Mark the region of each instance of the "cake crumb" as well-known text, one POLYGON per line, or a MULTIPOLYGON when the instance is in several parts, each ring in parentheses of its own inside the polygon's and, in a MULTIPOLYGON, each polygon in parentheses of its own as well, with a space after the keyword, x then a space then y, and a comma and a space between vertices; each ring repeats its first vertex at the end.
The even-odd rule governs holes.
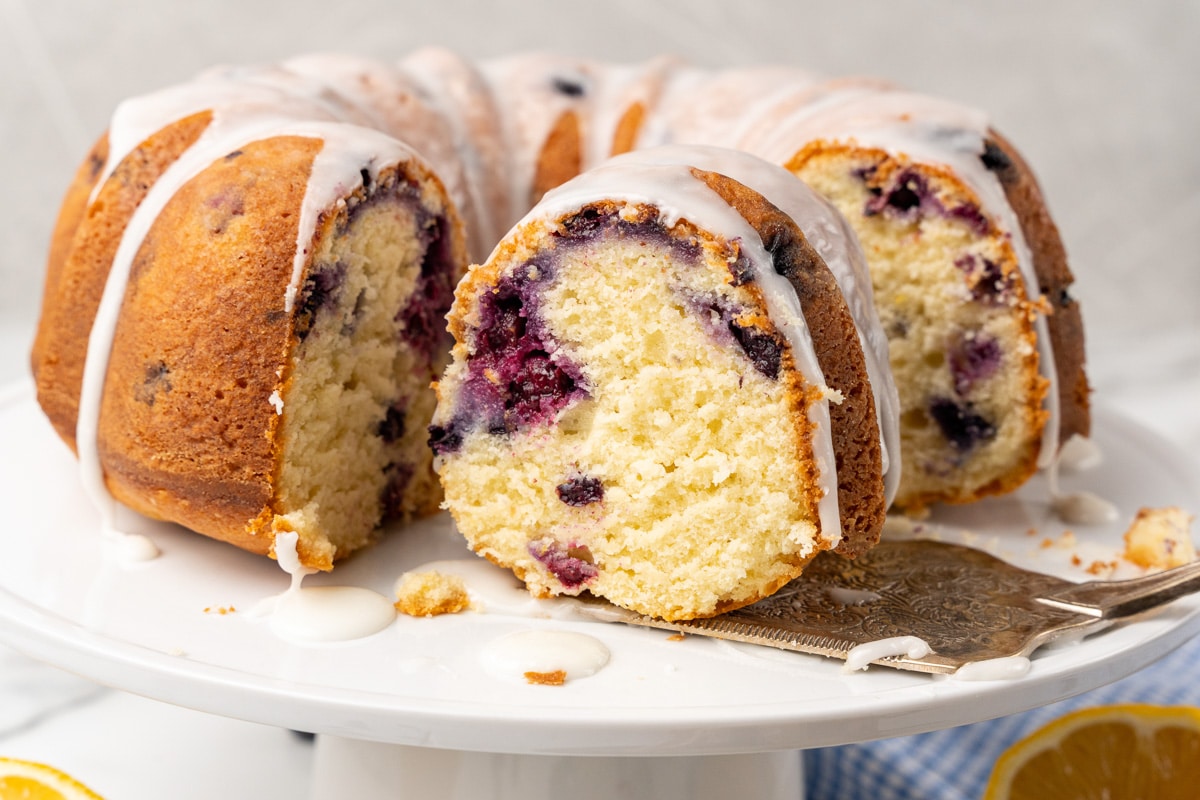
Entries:
POLYGON ((567 676, 566 670, 555 670, 547 672, 528 671, 524 673, 524 677, 529 684, 536 685, 548 685, 557 686, 565 684, 567 676))
POLYGON ((1196 553, 1189 529, 1194 516, 1177 507, 1169 507, 1154 509, 1143 507, 1139 511, 1124 535, 1125 549, 1122 555, 1125 560, 1146 568, 1168 568, 1180 566, 1195 560, 1196 553))
POLYGON ((204 613, 209 614, 214 613, 224 615, 235 613, 237 609, 231 605, 230 606, 206 607, 204 609, 204 613))
POLYGON ((1076 534, 1071 530, 1065 529, 1056 540, 1045 536, 1041 541, 1039 546, 1043 549, 1048 549, 1054 547, 1065 549, 1073 548, 1077 542, 1076 534))
POLYGON ((1118 567, 1117 561, 1111 561, 1095 560, 1085 570, 1087 573, 1095 576, 1107 576, 1113 574, 1118 567))
POLYGON ((394 604, 398 612, 413 616, 427 617, 451 613, 458 613, 469 608, 470 602, 465 583, 461 577, 433 571, 425 572, 409 572, 402 575, 396 586, 397 599, 394 604))
POLYGON ((683 641, 687 638, 685 634, 681 632, 677 632, 667 637, 667 641, 683 641))
POLYGON ((1033 537, 1038 534, 1038 529, 1034 527, 1030 527, 1026 532, 1026 536, 1033 537))
POLYGON ((1082 561, 1081 557, 1077 554, 1072 554, 1071 561, 1072 565, 1077 567, 1082 565, 1082 561))

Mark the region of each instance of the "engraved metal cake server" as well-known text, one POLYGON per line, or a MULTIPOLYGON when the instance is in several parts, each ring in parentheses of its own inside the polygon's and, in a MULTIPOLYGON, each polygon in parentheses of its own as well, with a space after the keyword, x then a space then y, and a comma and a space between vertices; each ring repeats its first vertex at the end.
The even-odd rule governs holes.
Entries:
POLYGON ((929 673, 952 673, 966 663, 1031 654, 1035 649, 1064 636, 1082 636, 1200 590, 1200 562, 1129 580, 1078 583, 1021 569, 984 552, 964 546, 929 540, 884 541, 867 554, 851 561, 829 553, 819 554, 800 576, 771 597, 750 606, 709 619, 667 622, 613 606, 604 601, 581 598, 581 611, 594 618, 846 659, 855 646, 900 636, 916 636, 929 644, 931 652, 923 657, 891 656, 870 663, 929 673))

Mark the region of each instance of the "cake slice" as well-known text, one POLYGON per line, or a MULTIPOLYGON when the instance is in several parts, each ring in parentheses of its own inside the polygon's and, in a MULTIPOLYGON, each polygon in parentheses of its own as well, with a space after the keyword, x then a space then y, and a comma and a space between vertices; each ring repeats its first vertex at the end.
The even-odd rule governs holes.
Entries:
MULTIPOLYGON (((835 547, 853 556, 878 540, 887 503, 884 475, 886 454, 876 396, 894 406, 890 383, 877 349, 865 356, 863 342, 882 342, 860 260, 843 255, 837 260, 866 300, 848 304, 832 270, 806 234, 811 229, 830 251, 855 247, 836 213, 785 171, 743 154, 705 148, 671 148, 623 155, 553 191, 460 283, 449 319, 456 342, 451 365, 438 385, 439 404, 429 433, 448 508, 473 550, 516 573, 536 595, 592 593, 628 608, 670 620, 710 616, 766 597, 796 576, 816 553, 835 547), (798 224, 783 208, 805 214, 798 224)), ((888 473, 899 471, 893 448, 888 473)))
POLYGON ((277 532, 296 531, 301 562, 322 570, 372 541, 382 520, 434 513, 442 499, 424 432, 436 401, 429 385, 445 364, 449 343, 443 319, 466 261, 461 225, 441 183, 409 148, 373 130, 348 124, 256 116, 222 119, 220 110, 185 119, 186 138, 133 140, 80 174, 97 200, 117 213, 63 219, 58 233, 76 245, 50 272, 33 361, 41 401, 62 437, 77 448, 85 486, 110 526, 114 500, 153 518, 167 520, 258 553, 271 553, 277 532), (153 184, 130 182, 148 163, 157 165, 153 184))
POLYGON ((1072 279, 1060 239, 1032 174, 1013 147, 991 129, 984 114, 946 101, 900 91, 854 84, 833 86, 779 123, 766 150, 838 207, 853 227, 866 253, 901 401, 901 433, 906 471, 896 502, 900 508, 919 509, 931 502, 964 503, 1015 489, 1054 458, 1062 441, 1089 433, 1088 388, 1083 365, 1083 331, 1078 305, 1068 291, 1072 279), (788 140, 806 143, 795 149, 782 146, 788 140))

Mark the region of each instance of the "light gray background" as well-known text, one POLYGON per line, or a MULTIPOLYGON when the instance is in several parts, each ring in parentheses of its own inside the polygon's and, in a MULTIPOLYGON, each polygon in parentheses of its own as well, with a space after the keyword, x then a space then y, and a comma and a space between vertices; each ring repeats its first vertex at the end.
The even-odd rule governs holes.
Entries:
MULTIPOLYGON (((184 3, 124 2, 117 7, 65 0, 0 0, 0 218, 8 222, 0 243, 0 381, 9 382, 26 372, 26 353, 37 311, 46 243, 62 193, 78 163, 121 98, 185 79, 215 62, 258 62, 314 50, 342 50, 391 59, 422 45, 437 44, 485 57, 533 47, 614 60, 640 59, 667 52, 711 66, 773 62, 791 63, 833 74, 872 74, 984 108, 1033 165, 1064 236, 1084 308, 1093 383, 1132 409, 1143 405, 1135 387, 1171 374, 1200 375, 1200 64, 1200 4, 1025 0, 984 4, 941 0, 914 2, 718 2, 714 0, 609 0, 605 2, 468 2, 461 0, 346 2, 223 0, 184 3)), ((1192 433, 1200 432, 1200 381, 1183 381, 1152 392, 1160 402, 1191 409, 1192 433)))

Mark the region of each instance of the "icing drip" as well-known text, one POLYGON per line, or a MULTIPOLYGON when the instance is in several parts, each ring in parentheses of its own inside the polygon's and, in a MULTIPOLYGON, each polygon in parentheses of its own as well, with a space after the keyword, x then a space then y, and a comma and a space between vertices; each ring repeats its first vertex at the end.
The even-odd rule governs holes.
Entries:
POLYGON ((111 527, 111 523, 104 523, 104 535, 107 545, 107 552, 119 563, 128 565, 152 560, 160 556, 160 549, 145 535, 124 532, 111 527))
POLYGON ((906 656, 914 659, 924 657, 931 652, 930 646, 922 639, 912 636, 899 636, 861 644, 851 649, 847 655, 842 671, 848 673, 865 670, 869 664, 879 659, 896 656, 906 656))
POLYGON ((1118 510, 1112 503, 1090 492, 1082 492, 1067 494, 1060 494, 1055 491, 1051 497, 1051 508, 1058 517, 1065 522, 1072 524, 1094 525, 1117 520, 1118 510))
POLYGON ((854 589, 843 587, 829 587, 825 590, 828 597, 833 601, 848 606, 856 606, 865 605, 881 599, 880 595, 873 591, 854 589))
POLYGON ((303 566, 297 552, 298 535, 292 531, 275 535, 275 554, 280 566, 290 577, 289 587, 284 593, 264 599, 251 613, 269 618, 272 630, 281 638, 302 643, 345 641, 365 637, 384 629, 394 620, 396 613, 391 601, 379 593, 360 587, 331 586, 302 588, 303 577, 316 571, 303 566))
POLYGON ((973 662, 968 663, 958 668, 952 675, 952 679, 963 681, 977 681, 1014 680, 1025 676, 1030 671, 1031 663, 1027 657, 1021 656, 1012 656, 973 662))
POLYGON ((1082 437, 1072 437, 1049 466, 1046 471, 1050 508, 1060 519, 1069 524, 1092 525, 1115 521, 1119 515, 1117 507, 1109 501, 1091 492, 1062 493, 1059 484, 1059 467, 1069 465, 1069 469, 1086 469, 1099 463, 1101 459, 1099 448, 1082 437))
POLYGON ((1099 466, 1103 461, 1103 453, 1094 440, 1075 434, 1060 449, 1058 456, 1058 464, 1060 469, 1070 472, 1086 471, 1099 466))
POLYGON ((544 674, 565 673, 565 680, 573 680, 594 675, 608 663, 610 654, 606 646, 597 639, 587 634, 565 631, 536 629, 516 631, 497 638, 485 644, 480 657, 486 669, 496 677, 509 680, 516 679, 525 680, 528 673, 544 674))

